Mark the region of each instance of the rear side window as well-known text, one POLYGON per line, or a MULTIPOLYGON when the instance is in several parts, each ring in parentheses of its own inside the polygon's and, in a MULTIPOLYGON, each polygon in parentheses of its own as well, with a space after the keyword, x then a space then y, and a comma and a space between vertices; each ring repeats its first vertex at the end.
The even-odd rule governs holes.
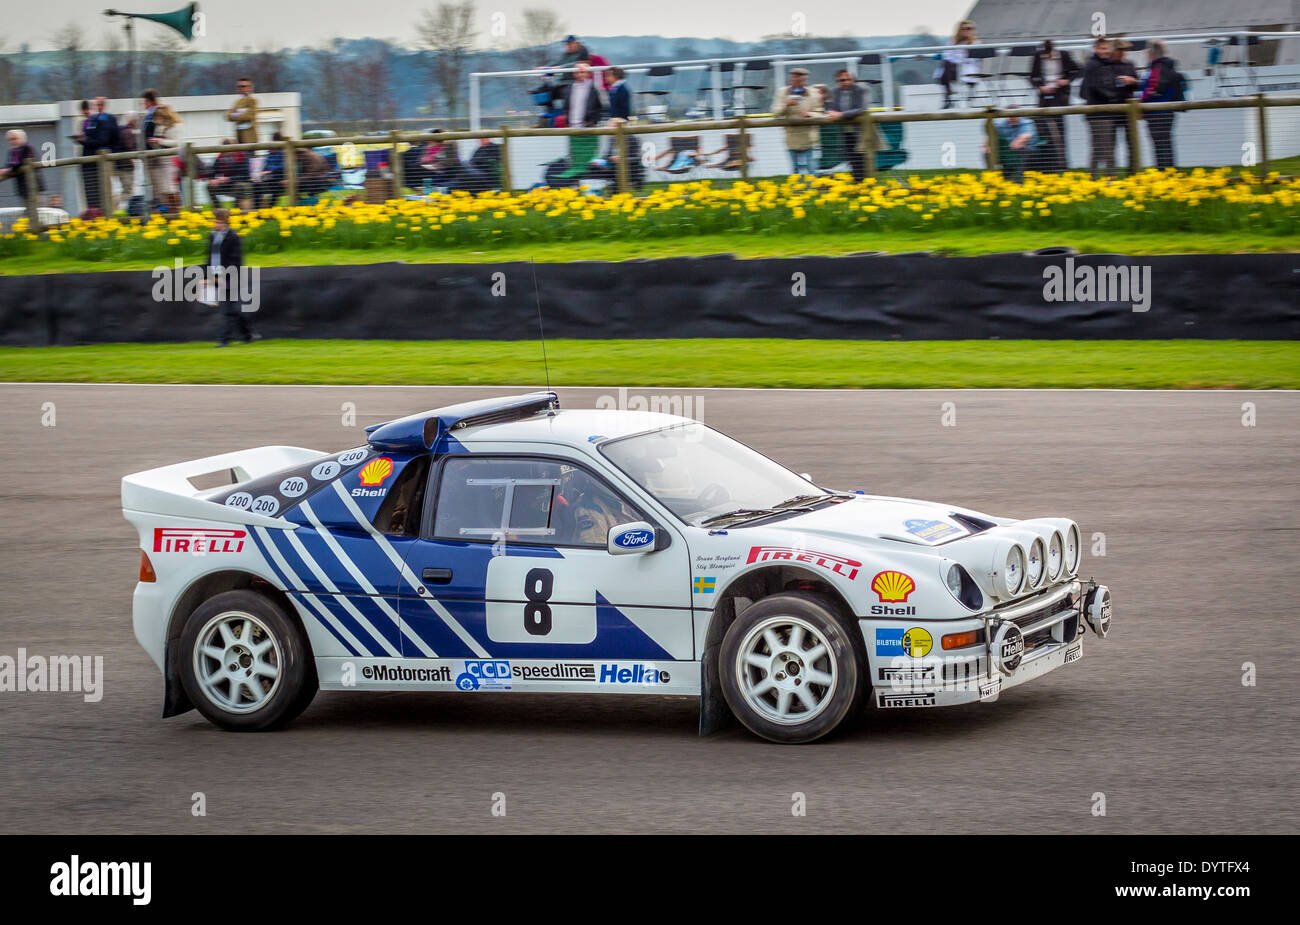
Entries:
POLYGON ((376 529, 385 534, 396 536, 418 536, 425 497, 430 457, 423 456, 414 459, 405 466, 377 511, 373 523, 376 529))

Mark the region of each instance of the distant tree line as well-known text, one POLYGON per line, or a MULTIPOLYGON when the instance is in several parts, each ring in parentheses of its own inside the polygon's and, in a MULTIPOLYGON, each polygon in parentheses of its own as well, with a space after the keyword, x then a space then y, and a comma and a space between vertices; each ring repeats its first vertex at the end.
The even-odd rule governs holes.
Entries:
MULTIPOLYGON (((0 38, 0 105, 95 97, 132 98, 151 86, 164 97, 232 93, 237 77, 251 77, 259 93, 294 90, 302 94, 302 119, 378 126, 397 118, 459 119, 466 115, 468 76, 471 71, 520 70, 554 62, 562 54, 558 42, 570 28, 553 9, 528 8, 506 29, 494 17, 487 30, 480 30, 474 0, 450 0, 424 10, 412 25, 415 48, 376 39, 335 39, 317 48, 269 49, 236 53, 196 52, 177 34, 141 26, 136 62, 138 86, 130 86, 130 58, 119 30, 109 29, 93 49, 82 26, 72 22, 51 35, 51 50, 32 51, 26 46, 10 48, 0 38)), ((588 39, 593 51, 622 62, 851 50, 861 47, 865 39, 852 37, 776 36, 752 43, 721 43, 717 40, 667 39, 648 36, 605 40, 588 39)), ((486 110, 528 106, 528 88, 520 82, 498 81, 485 83, 483 102, 486 110)), ((933 35, 917 34, 908 44, 940 43, 933 35)), ((916 68, 929 73, 930 64, 916 68)))

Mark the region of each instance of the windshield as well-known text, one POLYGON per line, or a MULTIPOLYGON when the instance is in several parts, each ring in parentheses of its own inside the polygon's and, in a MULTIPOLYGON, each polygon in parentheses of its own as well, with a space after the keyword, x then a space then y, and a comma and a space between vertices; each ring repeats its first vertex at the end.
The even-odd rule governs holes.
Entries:
POLYGON ((796 503, 820 500, 830 494, 752 449, 698 423, 689 423, 608 442, 600 447, 602 453, 656 499, 684 521, 699 526, 730 513, 766 512, 796 503))

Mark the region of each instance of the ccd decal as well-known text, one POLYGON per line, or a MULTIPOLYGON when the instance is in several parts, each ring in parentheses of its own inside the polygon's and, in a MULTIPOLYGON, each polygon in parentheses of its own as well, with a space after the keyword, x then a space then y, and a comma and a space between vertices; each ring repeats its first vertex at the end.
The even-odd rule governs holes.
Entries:
POLYGON ((509 690, 511 686, 511 668, 508 660, 467 660, 460 664, 460 671, 456 679, 456 686, 461 690, 467 691, 480 690, 509 690))

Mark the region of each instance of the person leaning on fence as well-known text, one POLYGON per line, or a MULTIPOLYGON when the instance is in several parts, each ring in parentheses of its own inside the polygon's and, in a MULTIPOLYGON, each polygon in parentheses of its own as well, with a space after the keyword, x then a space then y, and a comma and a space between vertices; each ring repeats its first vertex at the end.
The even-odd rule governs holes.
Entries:
MULTIPOLYGON (((993 121, 999 145, 998 158, 1004 177, 1013 182, 1020 182, 1023 178, 1023 173, 1038 141, 1034 121, 1014 114, 993 121)), ((986 141, 982 148, 987 160, 990 155, 986 141)), ((1009 106, 1008 109, 1014 110, 1016 106, 1009 106)))
MULTIPOLYGON (((1047 38, 1033 56, 1029 80, 1037 92, 1037 103, 1040 108, 1062 107, 1069 104, 1072 82, 1078 76, 1079 68, 1067 50, 1055 49, 1053 41, 1047 38)), ((1054 171, 1068 170, 1065 116, 1056 115, 1036 118, 1037 127, 1044 142, 1044 169, 1054 171)))
MULTIPOLYGON (((604 115, 604 88, 594 79, 590 65, 583 61, 576 65, 574 79, 565 92, 566 125, 571 128, 598 126, 604 115)), ((562 178, 569 179, 583 176, 596 156, 598 148, 598 137, 591 135, 572 135, 568 137, 569 147, 569 165, 561 174, 562 178)))
POLYGON ((259 104, 253 95, 253 82, 245 77, 238 80, 236 86, 239 97, 226 113, 226 119, 234 124, 238 143, 245 144, 255 144, 259 142, 256 124, 259 104))
MULTIPOLYGON (((1157 39, 1148 43, 1148 71, 1141 83, 1140 98, 1141 103, 1175 102, 1185 98, 1184 86, 1185 78, 1178 70, 1176 62, 1167 53, 1165 44, 1157 39)), ((1175 167, 1172 132, 1175 112, 1169 111, 1145 112, 1144 117, 1155 154, 1155 166, 1162 169, 1175 167)))
MULTIPOLYGON (((98 165, 93 162, 80 164, 80 171, 85 207, 81 214, 83 218, 96 217, 103 214, 98 165)), ((78 132, 73 137, 81 146, 80 156, 85 157, 92 156, 98 153, 98 147, 91 147, 95 140, 96 127, 91 105, 89 101, 83 100, 80 104, 81 119, 78 132)))
POLYGON ((224 208, 215 208, 213 212, 213 230, 209 236, 204 272, 209 284, 216 287, 218 305, 223 316, 218 346, 224 347, 237 337, 248 343, 261 338, 253 330, 240 301, 239 273, 243 265, 241 239, 229 225, 230 212, 224 208))
MULTIPOLYGON (((1108 38, 1100 37, 1094 43, 1094 53, 1084 65, 1080 91, 1084 103, 1090 105, 1114 104, 1120 100, 1122 83, 1119 78, 1112 55, 1112 43, 1108 38)), ((1086 118, 1090 134, 1090 169, 1095 175, 1104 168, 1113 170, 1115 166, 1115 123, 1111 114, 1087 113, 1086 118)))
MULTIPOLYGON (((1112 57, 1117 80, 1118 98, 1117 102, 1126 103, 1137 93, 1139 82, 1136 68, 1126 56, 1132 44, 1125 39, 1117 39, 1112 44, 1112 57)), ((1127 117, 1123 112, 1111 116, 1115 126, 1115 143, 1117 151, 1121 146, 1127 146, 1127 132, 1128 124, 1127 117)))
MULTIPOLYGON (((241 151, 222 151, 217 156, 212 166, 208 182, 208 196, 214 204, 222 197, 234 199, 244 211, 252 208, 252 195, 248 153, 241 151)), ((222 139, 222 145, 231 145, 235 142, 230 139, 222 139)))
MULTIPOLYGON (((835 76, 835 87, 828 91, 826 103, 826 116, 829 121, 840 124, 842 149, 855 181, 861 181, 865 176, 865 163, 862 140, 857 121, 866 110, 865 90, 858 85, 854 76, 846 69, 840 69, 835 76)), ((823 150, 823 160, 829 160, 823 150)))
POLYGON ((808 69, 796 67, 790 70, 790 84, 780 90, 776 95, 771 111, 774 117, 796 119, 796 123, 784 127, 786 147, 790 154, 792 163, 792 173, 800 175, 812 175, 814 171, 813 154, 818 137, 818 126, 814 118, 825 111, 821 95, 807 85, 808 69))
MULTIPOLYGON (((137 190, 141 185, 139 178, 143 169, 138 158, 127 158, 113 162, 120 189, 115 205, 117 210, 126 209, 129 215, 135 215, 139 213, 140 200, 137 200, 137 190)), ((139 124, 139 114, 134 111, 125 112, 118 124, 118 141, 117 152, 136 151, 140 149, 139 124)))
MULTIPOLYGON (((156 91, 150 89, 141 94, 145 110, 143 133, 146 148, 150 150, 173 149, 179 145, 177 126, 184 122, 169 106, 159 100, 156 91)), ((169 218, 175 218, 179 213, 181 204, 172 155, 146 159, 146 168, 149 180, 150 194, 165 205, 169 218)))
MULTIPOLYGON (((0 167, 0 181, 10 178, 14 179, 17 195, 26 204, 28 196, 27 173, 22 168, 26 160, 36 160, 35 151, 29 143, 25 131, 18 129, 11 129, 5 134, 9 147, 8 156, 3 167, 0 167)), ((38 197, 44 188, 39 170, 35 174, 38 197)))

